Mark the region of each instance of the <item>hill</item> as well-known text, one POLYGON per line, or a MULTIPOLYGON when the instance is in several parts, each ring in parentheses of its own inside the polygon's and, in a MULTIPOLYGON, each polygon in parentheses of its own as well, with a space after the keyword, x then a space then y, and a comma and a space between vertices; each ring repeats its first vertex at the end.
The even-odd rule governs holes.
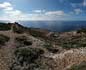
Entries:
MULTIPOLYGON (((60 33, 56 32, 52 32, 48 30, 33 28, 28 28, 23 26, 16 22, 14 23, 0 23, 0 70, 70 70, 77 69, 74 67, 78 67, 77 70, 85 70, 86 68, 83 69, 82 67, 83 67, 82 63, 86 61, 86 30, 84 29, 68 32, 62 32, 60 33)), ((86 63, 84 63, 84 66, 86 66, 86 63)))

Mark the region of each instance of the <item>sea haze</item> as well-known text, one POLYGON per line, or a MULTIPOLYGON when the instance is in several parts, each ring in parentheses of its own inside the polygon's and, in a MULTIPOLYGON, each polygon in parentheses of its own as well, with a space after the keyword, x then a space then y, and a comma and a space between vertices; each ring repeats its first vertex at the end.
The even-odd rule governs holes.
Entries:
POLYGON ((86 28, 86 21, 21 21, 23 22, 19 22, 24 26, 34 28, 39 28, 46 29, 57 32, 65 32, 69 31, 76 30, 83 28, 86 28))

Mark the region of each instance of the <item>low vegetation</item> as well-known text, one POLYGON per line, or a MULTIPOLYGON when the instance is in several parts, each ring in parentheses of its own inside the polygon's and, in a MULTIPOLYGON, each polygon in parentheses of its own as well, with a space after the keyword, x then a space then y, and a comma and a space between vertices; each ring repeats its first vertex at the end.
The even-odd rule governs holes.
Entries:
POLYGON ((42 33, 38 31, 31 29, 29 29, 30 34, 35 37, 41 37, 42 35, 42 33))
POLYGON ((60 37, 60 36, 57 38, 56 43, 66 49, 77 48, 86 47, 86 34, 76 34, 75 36, 73 35, 69 36, 71 35, 69 35, 65 37, 64 35, 64 37, 60 37))
POLYGON ((23 27, 16 22, 15 23, 13 27, 13 32, 20 34, 24 33, 24 27, 23 27))
POLYGON ((6 31, 11 29, 10 24, 1 23, 0 21, 0 31, 6 31))
POLYGON ((77 33, 86 33, 86 29, 84 27, 83 29, 77 30, 77 33))
POLYGON ((0 34, 0 43, 1 47, 2 45, 6 45, 4 44, 9 41, 10 38, 4 35, 0 34))
POLYGON ((16 40, 16 41, 19 45, 20 46, 28 46, 32 45, 32 42, 28 40, 26 36, 19 36, 21 37, 17 37, 16 40))
POLYGON ((57 53, 59 50, 53 47, 52 44, 48 43, 46 43, 43 47, 47 49, 49 52, 53 53, 57 53))
POLYGON ((74 65, 68 70, 86 70, 86 62, 85 61, 83 62, 78 65, 74 65))
POLYGON ((13 28, 13 32, 20 34, 24 33, 23 29, 17 28, 14 26, 13 28))
POLYGON ((39 56, 45 52, 41 49, 37 48, 24 48, 22 49, 18 49, 15 51, 15 55, 19 58, 18 59, 21 57, 22 57, 21 62, 23 63, 24 62, 31 63, 35 61, 38 57, 41 57, 39 56))
POLYGON ((76 40, 76 38, 71 40, 65 41, 64 40, 63 47, 66 48, 70 48, 68 49, 73 48, 75 48, 86 47, 86 38, 82 37, 84 38, 80 37, 82 38, 77 38, 76 40))
POLYGON ((16 60, 15 61, 10 68, 10 70, 22 70, 20 69, 25 70, 35 70, 38 66, 39 68, 39 64, 38 63, 40 62, 36 62, 39 58, 40 60, 40 58, 44 52, 42 49, 38 48, 20 48, 15 51, 15 56, 16 60), (25 67, 25 65, 26 65, 26 66, 25 67), (23 67, 23 68, 22 69, 22 67, 23 67))

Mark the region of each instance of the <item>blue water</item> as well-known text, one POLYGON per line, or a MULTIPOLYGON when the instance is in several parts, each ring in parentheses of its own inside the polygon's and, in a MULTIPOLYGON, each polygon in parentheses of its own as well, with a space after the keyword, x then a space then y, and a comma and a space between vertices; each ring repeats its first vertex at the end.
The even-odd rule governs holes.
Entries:
POLYGON ((59 32, 65 32, 69 31, 76 30, 83 28, 86 28, 86 21, 24 21, 20 22, 21 24, 27 27, 36 28, 48 29, 49 30, 59 32))

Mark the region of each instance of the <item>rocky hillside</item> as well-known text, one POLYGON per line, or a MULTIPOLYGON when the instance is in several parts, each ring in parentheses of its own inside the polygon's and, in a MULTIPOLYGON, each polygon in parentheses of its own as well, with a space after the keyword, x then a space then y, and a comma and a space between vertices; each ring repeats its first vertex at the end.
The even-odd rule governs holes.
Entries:
POLYGON ((16 22, 14 23, 0 23, 0 70, 86 70, 86 30, 84 29, 79 30, 75 31, 59 33, 55 32, 51 32, 48 30, 40 29, 30 28, 24 27, 16 22))

